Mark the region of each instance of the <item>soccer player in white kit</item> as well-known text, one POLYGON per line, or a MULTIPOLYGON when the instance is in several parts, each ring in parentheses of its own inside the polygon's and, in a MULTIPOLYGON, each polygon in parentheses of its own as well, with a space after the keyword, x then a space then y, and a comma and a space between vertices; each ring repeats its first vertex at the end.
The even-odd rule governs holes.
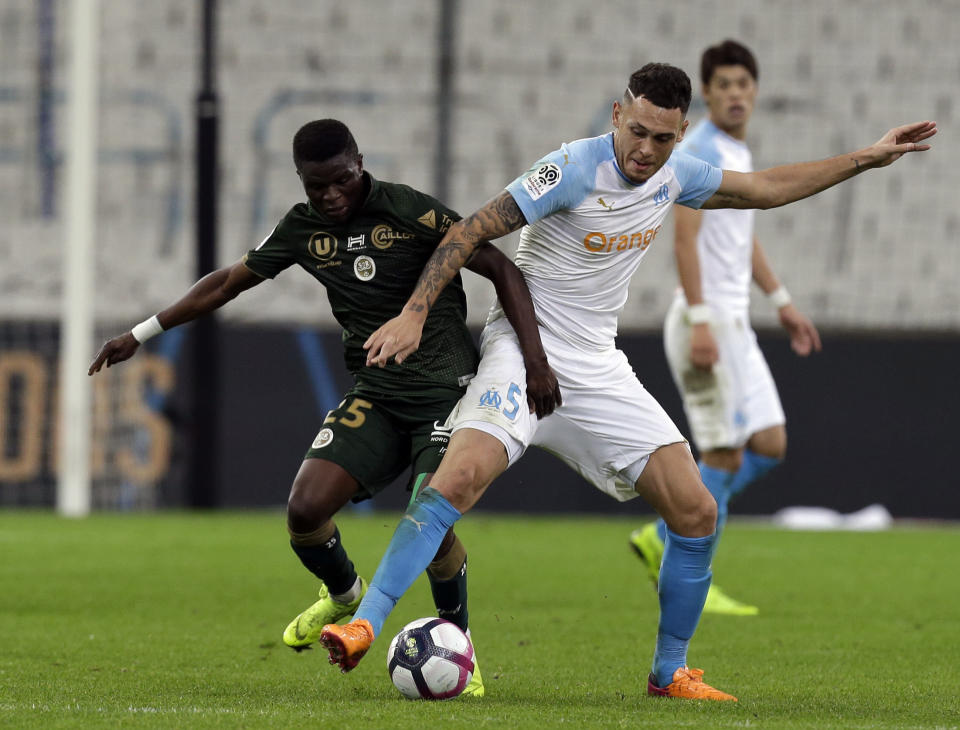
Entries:
POLYGON ((772 208, 812 195, 869 168, 888 165, 906 153, 930 149, 922 142, 936 133, 935 122, 920 122, 892 129, 876 143, 858 151, 821 161, 787 165, 753 173, 728 172, 673 150, 688 125, 684 118, 691 96, 689 79, 683 71, 665 64, 649 64, 633 74, 621 100, 613 102, 613 133, 571 143, 546 156, 477 212, 452 226, 434 252, 404 310, 367 339, 368 365, 383 365, 393 356, 398 363, 417 349, 423 322, 434 299, 481 241, 497 238, 525 226, 517 258, 531 292, 546 354, 561 386, 562 405, 540 422, 524 406, 524 363, 514 334, 495 310, 483 333, 479 372, 447 422, 455 428, 448 450, 429 485, 418 492, 401 520, 352 622, 325 626, 320 639, 342 671, 350 671, 366 653, 394 605, 430 561, 445 533, 479 498, 490 483, 533 443, 554 453, 599 488, 621 500, 639 494, 665 519, 668 529, 659 585, 660 619, 653 665, 647 684, 649 694, 697 699, 732 700, 736 698, 702 682, 702 670, 687 667, 686 654, 708 590, 717 511, 716 501, 703 484, 687 443, 667 415, 644 389, 614 342, 618 317, 627 297, 627 284, 674 202, 694 207, 772 208))
MULTIPOLYGON (((820 337, 812 322, 796 308, 774 272, 754 232, 754 210, 710 210, 703 212, 680 206, 675 209, 675 255, 681 285, 665 318, 664 344, 672 375, 680 392, 695 445, 700 454, 699 466, 702 480, 718 502, 717 541, 725 523, 730 499, 779 464, 784 459, 787 444, 784 412, 774 382, 749 321, 750 286, 753 280, 767 295, 790 337, 793 350, 802 357, 821 349, 820 337)), ((701 60, 702 92, 710 114, 688 132, 678 149, 723 169, 748 173, 753 171, 751 153, 744 140, 757 93, 758 68, 754 55, 743 45, 729 39, 704 51, 701 60)), ((645 564, 653 581, 657 584, 667 527, 662 519, 630 534, 630 543, 645 564)), ((712 583, 704 607, 704 612, 746 616, 758 613, 757 607, 734 600, 712 583)))

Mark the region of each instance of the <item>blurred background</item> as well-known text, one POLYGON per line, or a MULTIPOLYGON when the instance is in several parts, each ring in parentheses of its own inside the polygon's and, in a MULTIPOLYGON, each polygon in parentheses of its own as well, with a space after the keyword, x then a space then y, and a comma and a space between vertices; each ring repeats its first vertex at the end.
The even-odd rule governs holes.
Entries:
MULTIPOLYGON (((290 158, 291 135, 307 120, 334 116, 349 125, 374 176, 422 188, 467 215, 561 142, 607 132, 611 108, 633 70, 652 60, 686 68, 694 84, 693 123, 706 113, 699 97, 699 58, 703 48, 729 37, 749 45, 760 61, 759 96, 748 137, 756 167, 825 157, 867 146, 898 123, 935 118, 940 128, 933 150, 783 209, 757 213, 757 234, 798 305, 822 330, 825 351, 809 359, 794 358, 769 306, 755 289, 753 317, 787 411, 790 446, 786 464, 731 507, 734 513, 768 514, 786 505, 813 504, 849 512, 878 501, 898 517, 960 518, 960 492, 953 461, 958 435, 960 340, 960 218, 954 198, 960 185, 960 155, 953 133, 960 80, 960 8, 954 0, 707 1, 439 0, 328 2, 320 0, 156 0, 150 3, 104 0, 87 5, 95 32, 95 154, 89 182, 95 207, 90 265, 92 320, 82 372, 102 342, 171 304, 208 268, 229 265, 259 243, 303 193, 290 158)), ((294 269, 229 303, 196 339, 196 324, 151 339, 134 359, 93 379, 87 412, 61 417, 61 333, 77 306, 64 299, 76 263, 67 264, 73 233, 65 208, 66 160, 71 149, 70 76, 78 34, 72 0, 4 0, 0 7, 0 496, 1 506, 56 505, 62 438, 79 428, 88 436, 90 507, 101 510, 282 505, 306 447, 349 383, 325 294, 309 275, 294 269)), ((641 379, 686 432, 682 410, 666 367, 659 329, 676 283, 670 230, 663 230, 633 281, 619 339, 641 379)), ((489 510, 622 511, 551 457, 533 450, 489 491, 480 507, 489 510)), ((488 283, 466 273, 472 324, 479 329, 493 296, 488 283)), ((391 489, 374 506, 391 508, 407 501, 401 489, 391 489)))

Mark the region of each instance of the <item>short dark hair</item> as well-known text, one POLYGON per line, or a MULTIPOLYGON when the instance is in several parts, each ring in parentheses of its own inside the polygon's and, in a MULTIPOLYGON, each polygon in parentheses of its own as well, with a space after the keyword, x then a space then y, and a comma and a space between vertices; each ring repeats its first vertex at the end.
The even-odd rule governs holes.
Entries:
POLYGON ((298 130, 293 139, 293 160, 298 167, 301 162, 321 162, 340 154, 346 152, 356 157, 359 153, 355 139, 347 126, 338 120, 332 119, 322 119, 309 122, 298 130))
POLYGON ((665 63, 648 63, 631 75, 625 95, 625 100, 629 102, 631 97, 636 98, 643 96, 655 105, 667 109, 679 108, 684 116, 687 112, 691 99, 691 87, 688 75, 681 69, 665 63))
POLYGON ((740 65, 746 68, 756 82, 759 78, 757 63, 754 55, 747 47, 736 41, 728 39, 721 43, 707 48, 703 53, 701 59, 701 80, 704 85, 709 84, 715 70, 719 66, 727 66, 740 65))

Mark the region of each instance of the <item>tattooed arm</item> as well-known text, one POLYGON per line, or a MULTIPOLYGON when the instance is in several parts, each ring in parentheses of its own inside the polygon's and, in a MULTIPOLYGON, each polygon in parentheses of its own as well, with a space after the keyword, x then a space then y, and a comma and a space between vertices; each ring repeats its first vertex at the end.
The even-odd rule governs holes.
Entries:
POLYGON ((367 365, 375 364, 383 367, 392 356, 398 364, 418 349, 424 323, 431 307, 443 289, 469 260, 481 242, 501 237, 521 228, 527 222, 510 193, 504 191, 473 214, 451 226, 428 261, 415 289, 400 315, 390 320, 371 335, 363 346, 367 351, 367 365))
POLYGON ((784 165, 750 173, 740 173, 724 170, 721 184, 713 196, 702 205, 703 209, 728 208, 756 208, 765 209, 781 206, 808 197, 839 183, 867 169, 889 165, 906 153, 930 150, 930 145, 921 143, 937 133, 935 122, 917 122, 892 129, 874 144, 858 151, 818 161, 784 165))

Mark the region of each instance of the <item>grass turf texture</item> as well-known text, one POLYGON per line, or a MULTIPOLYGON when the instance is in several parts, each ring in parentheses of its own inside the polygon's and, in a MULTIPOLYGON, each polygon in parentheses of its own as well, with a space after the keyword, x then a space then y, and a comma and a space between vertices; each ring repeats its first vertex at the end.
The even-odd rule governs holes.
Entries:
MULTIPOLYGON (((488 695, 434 704, 401 699, 387 677, 384 658, 389 639, 407 621, 434 613, 427 583, 422 577, 397 607, 368 657, 349 675, 340 675, 320 649, 296 654, 279 641, 285 624, 315 598, 316 585, 289 550, 281 512, 99 516, 74 522, 38 512, 0 512, 0 726, 23 728, 85 727, 416 728, 674 727, 855 728, 957 727, 960 722, 960 569, 960 531, 953 527, 907 528, 872 534, 792 533, 733 522, 714 565, 718 582, 734 596, 762 606, 758 618, 703 617, 690 656, 691 664, 705 668, 707 681, 740 697, 740 703, 695 703, 645 697, 645 687, 658 617, 655 594, 626 542, 635 520, 586 518, 509 518, 472 514, 457 527, 470 553, 471 625, 488 695)), ((358 568, 369 578, 393 530, 397 514, 339 518, 344 543, 358 568)))

